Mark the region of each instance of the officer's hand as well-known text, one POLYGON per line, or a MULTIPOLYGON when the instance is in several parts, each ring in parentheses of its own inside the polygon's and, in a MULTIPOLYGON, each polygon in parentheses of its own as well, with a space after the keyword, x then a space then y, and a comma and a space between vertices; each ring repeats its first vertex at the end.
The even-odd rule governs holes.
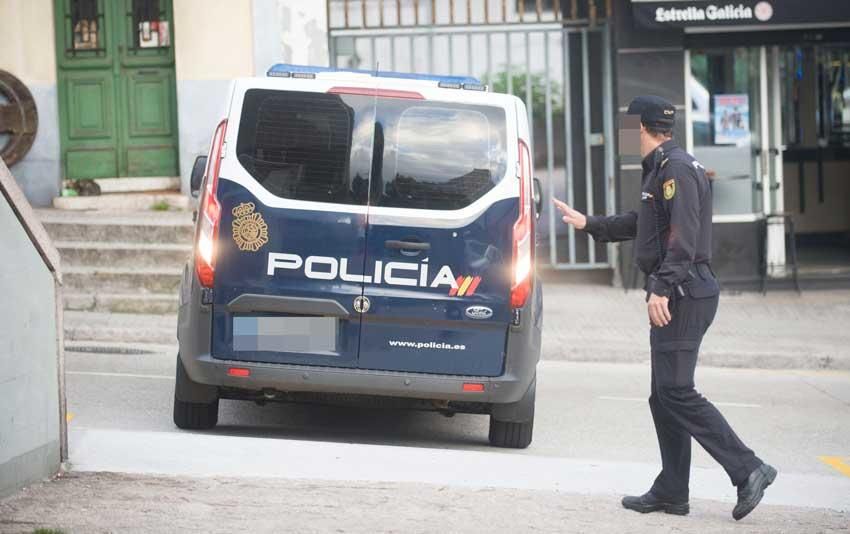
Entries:
POLYGON ((672 317, 669 311, 669 298, 660 296, 655 294, 650 294, 649 300, 647 301, 648 313, 651 324, 657 327, 664 327, 671 321, 672 317))
POLYGON ((587 219, 585 215, 569 206, 565 203, 553 197, 553 202, 556 207, 561 213, 563 222, 570 224, 579 230, 584 229, 587 223, 587 219))

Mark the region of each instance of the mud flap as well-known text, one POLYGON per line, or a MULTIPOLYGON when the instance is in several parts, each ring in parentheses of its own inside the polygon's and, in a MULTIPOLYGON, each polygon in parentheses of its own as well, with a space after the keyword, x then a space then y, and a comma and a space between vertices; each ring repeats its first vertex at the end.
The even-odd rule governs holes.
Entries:
POLYGON ((185 402, 203 404, 208 404, 214 402, 218 399, 218 387, 193 382, 186 372, 179 354, 177 357, 175 386, 175 398, 180 401, 185 402))
POLYGON ((491 415, 496 421, 506 422, 525 423, 534 420, 536 389, 536 373, 526 392, 520 400, 513 403, 493 404, 491 410, 491 415))

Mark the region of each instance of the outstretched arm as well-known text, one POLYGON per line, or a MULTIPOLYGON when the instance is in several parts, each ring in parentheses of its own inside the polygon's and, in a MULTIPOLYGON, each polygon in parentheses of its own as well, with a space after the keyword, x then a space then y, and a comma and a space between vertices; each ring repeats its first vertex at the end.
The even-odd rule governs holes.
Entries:
POLYGON ((553 202, 562 215, 563 222, 573 225, 576 229, 583 230, 591 234, 597 242, 614 242, 631 240, 635 238, 637 231, 637 213, 633 211, 610 216, 586 216, 565 203, 553 198, 553 202))

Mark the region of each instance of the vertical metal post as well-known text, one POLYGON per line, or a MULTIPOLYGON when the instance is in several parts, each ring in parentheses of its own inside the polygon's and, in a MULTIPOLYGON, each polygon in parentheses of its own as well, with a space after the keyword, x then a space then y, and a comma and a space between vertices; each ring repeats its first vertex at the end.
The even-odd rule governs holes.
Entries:
MULTIPOLYGON (((547 180, 550 200, 554 195, 554 147, 552 117, 551 97, 550 66, 550 35, 548 31, 543 33, 544 40, 545 104, 545 127, 547 158, 547 180)), ((554 227, 554 214, 555 210, 550 201, 546 208, 549 213, 550 227, 550 256, 554 254, 555 234, 551 231, 554 227)))
MULTIPOLYGON (((606 23, 602 29, 603 52, 603 127, 605 159, 605 178, 606 182, 605 197, 606 215, 613 215, 615 211, 615 196, 616 192, 615 181, 614 132, 613 123, 614 119, 613 104, 611 52, 611 45, 610 24, 606 23)), ((615 277, 620 275, 617 269, 617 247, 612 243, 607 243, 607 258, 609 265, 615 268, 615 277)))
POLYGON ((397 69, 395 69, 395 43, 396 39, 394 35, 391 34, 389 37, 390 51, 389 70, 393 71, 397 69))
POLYGON ((428 73, 434 73, 434 44, 433 27, 436 23, 436 0, 431 0, 431 10, 430 15, 432 28, 428 36, 428 73))
MULTIPOLYGON (((564 118, 565 158, 566 195, 566 201, 571 207, 575 207, 574 181, 573 172, 574 168, 573 159, 572 112, 572 83, 570 75, 571 71, 570 40, 570 30, 562 29, 563 77, 564 118)), ((568 225, 568 264, 575 264, 576 258, 576 239, 575 230, 572 225, 568 225)), ((555 239, 555 223, 553 214, 550 235, 553 236, 551 246, 553 247, 552 260, 553 264, 558 263, 555 239)))
POLYGON ((449 33, 446 37, 447 37, 448 49, 448 74, 454 74, 454 65, 453 38, 453 34, 449 33))
POLYGON ((377 63, 375 41, 375 37, 370 37, 370 61, 369 70, 373 70, 377 68, 377 63))
POLYGON ((409 72, 416 72, 415 59, 415 39, 412 35, 408 37, 409 45, 409 72))
POLYGON ((533 152, 534 141, 533 128, 533 95, 532 90, 531 67, 530 40, 530 36, 529 32, 525 32, 524 45, 525 43, 526 87, 526 97, 525 101, 527 109, 529 132, 529 144, 533 152))
MULTIPOLYGON (((769 158, 771 158, 772 179, 768 182, 771 193, 771 213, 784 213, 783 158, 780 148, 782 144, 782 119, 779 46, 771 46, 768 68, 770 84, 768 104, 765 108, 770 110, 770 135, 768 136, 769 158)), ((773 245, 771 252, 769 264, 774 266, 774 275, 781 276, 786 273, 785 219, 780 217, 768 227, 773 245)), ((797 246, 791 242, 792 247, 797 246)))
POLYGON ((472 49, 472 34, 468 32, 466 36, 467 46, 467 71, 465 74, 469 76, 474 76, 473 70, 472 49))
MULTIPOLYGON (((587 215, 594 215, 594 202, 592 169, 591 136, 590 90, 589 75, 588 30, 584 27, 581 31, 582 59, 582 90, 584 118, 583 123, 583 132, 585 151, 585 176, 586 198, 587 205, 586 210, 587 215)), ((595 263, 595 243, 589 233, 587 236, 588 250, 588 262, 591 264, 595 263)))
POLYGON ((489 31, 486 35, 486 42, 487 82, 486 82, 488 86, 492 86, 492 70, 493 72, 492 63, 492 35, 489 31))
POLYGON ((758 50, 759 66, 759 116, 760 120, 759 127, 759 144, 760 154, 759 158, 761 165, 759 170, 760 174, 762 189, 762 206, 763 212, 766 216, 771 211, 770 200, 770 182, 768 158, 769 141, 768 100, 767 60, 766 47, 760 46, 758 50))
POLYGON ((509 32, 505 32, 506 52, 506 81, 507 93, 513 95, 512 64, 512 54, 511 38, 512 34, 509 32))
POLYGON ((685 128, 686 150, 688 153, 693 154, 694 141, 693 138, 693 120, 690 85, 691 73, 691 57, 690 50, 686 49, 684 52, 684 91, 685 113, 685 128))

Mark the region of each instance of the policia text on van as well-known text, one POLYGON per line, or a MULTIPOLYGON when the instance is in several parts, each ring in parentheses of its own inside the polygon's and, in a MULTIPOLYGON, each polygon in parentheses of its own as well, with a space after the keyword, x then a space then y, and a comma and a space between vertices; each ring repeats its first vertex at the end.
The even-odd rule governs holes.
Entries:
POLYGON ((227 115, 215 131, 207 160, 197 162, 193 182, 201 189, 194 258, 185 268, 180 298, 174 420, 180 428, 206 429, 216 425, 219 398, 265 401, 354 402, 369 397, 393 406, 490 415, 490 443, 503 447, 527 447, 531 441, 542 322, 542 290, 534 272, 535 196, 526 108, 517 97, 490 93, 473 78, 425 76, 276 65, 266 78, 236 80, 232 85, 227 115))

